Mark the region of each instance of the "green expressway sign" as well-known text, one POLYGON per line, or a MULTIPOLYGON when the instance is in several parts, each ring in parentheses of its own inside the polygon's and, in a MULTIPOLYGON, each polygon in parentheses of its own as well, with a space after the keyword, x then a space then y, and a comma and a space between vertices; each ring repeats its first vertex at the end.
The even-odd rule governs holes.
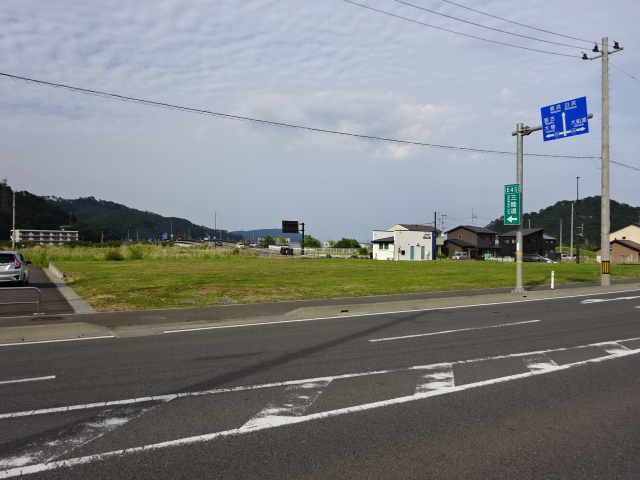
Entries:
POLYGON ((509 185, 505 185, 504 192, 504 225, 519 225, 521 222, 521 199, 520 184, 511 184, 509 185))

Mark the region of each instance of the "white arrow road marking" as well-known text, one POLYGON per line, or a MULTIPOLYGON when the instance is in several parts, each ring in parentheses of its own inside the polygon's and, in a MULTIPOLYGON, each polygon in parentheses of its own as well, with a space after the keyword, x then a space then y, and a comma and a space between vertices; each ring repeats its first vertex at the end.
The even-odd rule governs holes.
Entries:
MULTIPOLYGON (((39 447, 47 451, 41 454, 36 447, 23 453, 23 458, 4 459, 2 465, 15 465, 0 471, 0 479, 76 466, 136 453, 147 452, 173 447, 206 442, 225 437, 245 434, 271 428, 333 417, 401 404, 436 396, 525 378, 554 371, 566 370, 578 366, 601 362, 621 357, 640 353, 640 348, 634 349, 628 348, 621 343, 639 341, 640 337, 604 342, 580 346, 481 358, 441 364, 416 366, 407 368, 336 376, 233 388, 161 396, 164 402, 189 396, 287 386, 283 401, 271 403, 242 427, 153 444, 112 451, 70 459, 29 464, 49 455, 60 457, 63 447, 39 447), (336 378, 353 378, 369 375, 385 374, 410 370, 424 372, 414 394, 385 400, 306 415, 303 414, 322 392, 323 388, 336 378), (516 358, 521 357, 530 371, 456 386, 451 366, 489 360, 516 358), (598 347, 609 354, 586 360, 560 365, 547 358, 546 353, 584 349, 598 347)), ((143 413, 145 408, 154 408, 148 404, 135 406, 137 413, 122 416, 127 421, 143 413)), ((102 436, 108 429, 120 426, 117 421, 109 425, 99 422, 97 429, 102 436)), ((69 446, 75 441, 86 441, 90 433, 72 436, 66 441, 69 446)), ((33 412, 18 412, 18 414, 6 414, 0 418, 12 418, 34 414, 33 412)), ((66 407, 67 411, 76 410, 85 406, 66 407)), ((134 400, 118 401, 130 405, 134 400)), ((41 414, 47 410, 34 411, 41 414)))
POLYGON ((57 377, 54 375, 49 375, 51 376, 36 377, 20 379, 10 380, 0 381, 0 385, 18 383, 22 383, 34 381, 38 381, 55 379, 57 377))
POLYGON ((622 356, 627 354, 631 350, 625 346, 619 344, 615 342, 609 342, 605 343, 600 343, 595 345, 604 350, 611 355, 616 356, 622 356))
POLYGON ((452 363, 446 363, 444 364, 436 365, 427 367, 426 372, 421 377, 416 387, 416 395, 427 394, 433 392, 444 392, 455 387, 453 367, 452 363))
POLYGON ((626 297, 608 298, 590 299, 582 300, 581 303, 582 304, 598 303, 614 301, 625 300, 634 300, 640 298, 640 296, 630 296, 626 297))
POLYGON ((544 353, 536 353, 523 357, 524 362, 531 372, 536 373, 546 373, 553 370, 556 370, 560 367, 544 353))
POLYGON ((377 342, 394 340, 429 336, 467 331, 479 330, 486 329, 503 327, 526 324, 539 322, 542 320, 529 320, 531 321, 526 321, 504 324, 487 326, 483 327, 474 327, 459 329, 435 332, 426 333, 422 334, 417 334, 402 336, 373 339, 369 340, 369 342, 377 342))
POLYGON ((257 428, 270 427, 274 427, 291 423, 291 420, 296 417, 301 417, 311 404, 319 397, 323 390, 331 381, 331 378, 326 380, 317 381, 291 386, 284 390, 285 398, 280 401, 271 403, 239 429, 242 430, 249 430, 257 428))
POLYGON ((40 438, 37 444, 33 443, 24 446, 11 453, 9 457, 0 458, 0 468, 13 468, 40 462, 46 463, 56 459, 79 447, 84 445, 125 424, 134 418, 156 407, 160 403, 153 405, 134 405, 114 410, 107 410, 100 413, 87 422, 69 426, 56 431, 50 434, 45 438, 40 438))

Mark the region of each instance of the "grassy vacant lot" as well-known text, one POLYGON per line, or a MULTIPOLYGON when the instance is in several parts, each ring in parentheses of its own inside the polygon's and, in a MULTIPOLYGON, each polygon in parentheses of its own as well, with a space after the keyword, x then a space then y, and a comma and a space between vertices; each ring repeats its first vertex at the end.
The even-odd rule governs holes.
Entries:
MULTIPOLYGON (((427 262, 400 262, 342 258, 323 259, 260 258, 249 252, 180 249, 176 247, 133 246, 116 249, 41 247, 22 250, 37 265, 46 266, 50 260, 66 274, 65 280, 74 290, 98 311, 109 311, 218 305, 240 303, 272 302, 307 299, 431 292, 451 290, 511 287, 515 285, 515 263, 440 260, 427 262)), ((551 271, 555 271, 556 284, 599 280, 599 264, 590 261, 578 265, 571 263, 547 264, 525 263, 523 270, 524 286, 550 285, 551 271)), ((613 265, 612 278, 640 277, 640 267, 636 265, 613 265)))

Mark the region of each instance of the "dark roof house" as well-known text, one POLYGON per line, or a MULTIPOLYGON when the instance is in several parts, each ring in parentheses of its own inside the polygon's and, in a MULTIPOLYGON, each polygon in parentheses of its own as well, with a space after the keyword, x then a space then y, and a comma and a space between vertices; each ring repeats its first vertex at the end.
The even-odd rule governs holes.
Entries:
POLYGON ((500 248, 497 241, 498 233, 492 230, 480 227, 466 225, 456 227, 446 232, 447 236, 445 243, 445 248, 448 253, 448 256, 452 256, 456 252, 466 252, 470 258, 477 258, 486 255, 496 256, 499 252, 500 248))

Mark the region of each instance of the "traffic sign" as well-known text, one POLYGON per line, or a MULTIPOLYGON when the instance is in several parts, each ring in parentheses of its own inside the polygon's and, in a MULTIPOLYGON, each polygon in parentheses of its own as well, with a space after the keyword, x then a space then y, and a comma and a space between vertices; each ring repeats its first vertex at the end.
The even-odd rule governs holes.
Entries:
POLYGON ((587 111, 586 96, 541 108, 543 132, 543 140, 547 141, 581 134, 588 133, 588 115, 587 111))
POLYGON ((504 212, 504 225, 519 225, 521 216, 521 199, 520 184, 511 184, 509 185, 505 185, 504 192, 504 202, 505 207, 504 212))

